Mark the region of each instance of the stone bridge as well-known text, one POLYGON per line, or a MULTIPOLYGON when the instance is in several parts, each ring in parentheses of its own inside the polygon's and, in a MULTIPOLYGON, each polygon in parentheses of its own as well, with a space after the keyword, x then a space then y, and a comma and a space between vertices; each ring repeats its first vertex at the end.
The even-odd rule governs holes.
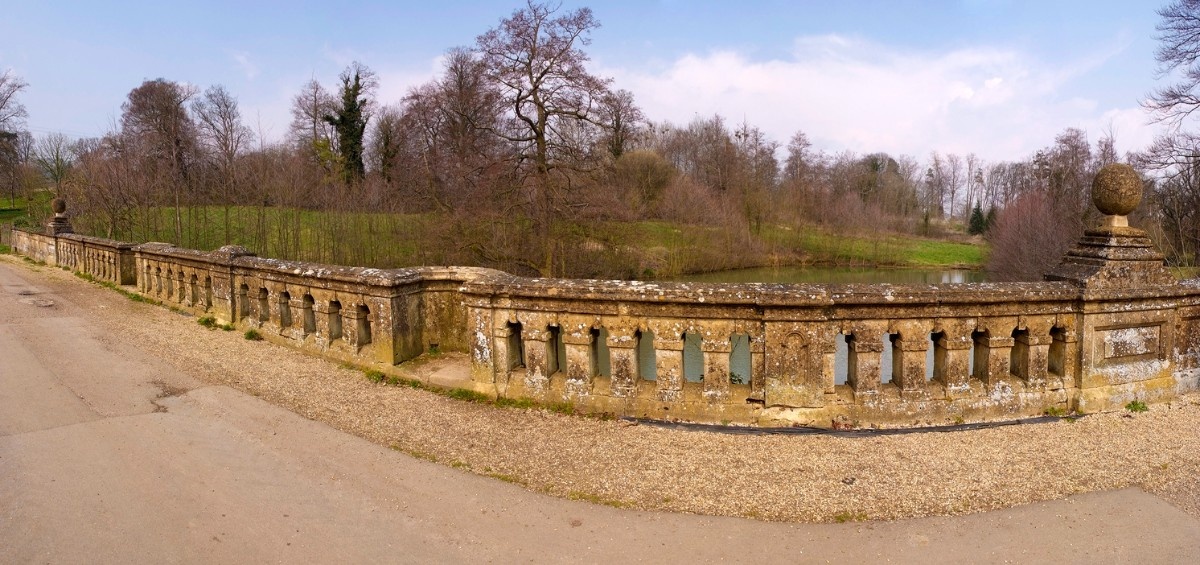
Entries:
POLYGON ((1117 409, 1131 401, 1158 402, 1195 388, 1200 380, 1200 280, 1175 281, 1144 231, 1129 227, 1126 218, 1141 198, 1141 179, 1127 166, 1108 166, 1097 176, 1092 198, 1105 217, 1103 225, 1089 231, 1045 282, 925 285, 703 284, 525 278, 481 268, 431 267, 389 270, 330 266, 258 257, 236 245, 206 253, 159 243, 132 244, 71 234, 62 205, 45 234, 13 230, 14 250, 28 257, 120 285, 179 308, 244 328, 256 328, 271 340, 365 367, 388 368, 430 353, 459 352, 469 354, 471 389, 493 396, 572 404, 581 411, 665 419, 781 425, 918 425, 1034 416, 1049 410, 1087 412, 1117 409))

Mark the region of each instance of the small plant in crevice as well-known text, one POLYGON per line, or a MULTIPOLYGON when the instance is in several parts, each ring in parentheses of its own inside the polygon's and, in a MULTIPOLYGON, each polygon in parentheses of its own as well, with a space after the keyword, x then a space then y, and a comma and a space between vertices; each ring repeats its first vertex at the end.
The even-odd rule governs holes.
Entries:
POLYGON ((729 377, 731 384, 735 384, 739 385, 741 384, 745 384, 744 378, 739 374, 734 372, 730 372, 729 377))
POLYGON ((1043 410, 1043 414, 1046 416, 1061 418, 1067 415, 1066 410, 1061 407, 1057 406, 1049 406, 1043 410))
POLYGON ((446 392, 446 396, 450 398, 472 402, 487 402, 491 401, 490 397, 484 394, 472 390, 460 388, 455 388, 446 392))
POLYGON ((381 383, 385 382, 386 376, 383 372, 376 370, 366 370, 365 373, 366 378, 370 381, 374 383, 381 383))
POLYGON ((244 334, 244 339, 252 341, 261 341, 264 339, 261 333, 252 328, 247 330, 244 334))
POLYGON ((1125 409, 1129 412, 1134 413, 1143 412, 1147 412, 1149 409, 1145 402, 1138 400, 1133 400, 1125 405, 1125 409))
POLYGON ((198 319, 197 322, 200 325, 211 330, 219 327, 216 319, 212 316, 203 316, 198 319))

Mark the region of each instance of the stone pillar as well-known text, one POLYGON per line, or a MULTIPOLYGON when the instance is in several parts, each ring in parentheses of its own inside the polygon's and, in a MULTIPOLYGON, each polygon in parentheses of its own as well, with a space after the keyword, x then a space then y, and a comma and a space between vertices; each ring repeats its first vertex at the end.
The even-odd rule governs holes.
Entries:
POLYGON ((879 392, 883 346, 882 337, 883 331, 861 330, 856 329, 848 346, 847 370, 848 374, 847 382, 854 390, 856 398, 860 395, 874 396, 879 392))
POLYGON ((926 356, 929 344, 923 335, 907 339, 902 337, 896 341, 893 350, 893 375, 892 382, 898 386, 903 396, 918 395, 925 393, 926 356))
POLYGON ((947 399, 959 398, 970 393, 969 385, 972 341, 970 336, 975 320, 944 322, 942 334, 935 342, 934 371, 933 378, 945 386, 947 399))
POLYGON ((611 393, 614 397, 627 398, 636 397, 639 378, 637 368, 638 363, 637 350, 636 329, 628 327, 608 326, 607 344, 609 349, 611 372, 611 393))
POLYGON ((543 397, 548 390, 552 368, 549 362, 554 356, 556 352, 552 351, 553 345, 549 332, 545 328, 529 327, 522 327, 522 336, 525 358, 526 373, 524 382, 527 393, 535 397, 543 397))
POLYGON ((657 379, 656 395, 658 400, 664 402, 675 402, 683 399, 682 391, 684 378, 683 371, 683 339, 670 334, 666 327, 653 330, 655 334, 654 344, 656 357, 657 379))
POLYGON ((501 312, 494 312, 495 319, 491 335, 493 364, 497 380, 507 386, 514 368, 521 366, 521 360, 520 341, 514 341, 514 328, 507 323, 507 319, 501 312))
POLYGON ((703 394, 706 401, 713 404, 727 402, 730 397, 730 391, 731 379, 729 362, 732 345, 728 337, 723 340, 718 337, 714 339, 703 339, 701 345, 704 362, 704 371, 703 394))
POLYGON ((981 376, 984 383, 989 389, 1008 377, 1011 372, 1010 364, 1011 358, 1011 351, 1016 341, 1009 335, 994 337, 988 337, 984 339, 984 343, 986 363, 981 376))
POLYGON ((1030 331, 1018 335, 1014 340, 1014 347, 1022 349, 1026 352, 1026 357, 1022 360, 1028 365, 1020 369, 1029 390, 1041 391, 1045 389, 1046 381, 1048 355, 1051 338, 1047 335, 1038 335, 1030 331))
POLYGON ((592 387, 592 379, 596 372, 592 351, 593 347, 593 337, 591 333, 578 331, 570 332, 565 331, 560 335, 565 347, 566 359, 558 361, 566 367, 559 367, 566 375, 565 394, 568 399, 590 396, 592 387))
POLYGON ((1092 201, 1105 217, 1100 226, 1089 230, 1055 270, 1045 276, 1049 280, 1066 281, 1075 285, 1087 307, 1079 317, 1080 349, 1078 409, 1085 411, 1117 409, 1130 399, 1152 401, 1175 397, 1177 385, 1171 362, 1176 312, 1175 307, 1161 298, 1184 295, 1179 284, 1164 264, 1164 258, 1144 231, 1128 225, 1128 216, 1140 202, 1144 185, 1136 171, 1128 165, 1110 164, 1101 169, 1092 183, 1092 201))

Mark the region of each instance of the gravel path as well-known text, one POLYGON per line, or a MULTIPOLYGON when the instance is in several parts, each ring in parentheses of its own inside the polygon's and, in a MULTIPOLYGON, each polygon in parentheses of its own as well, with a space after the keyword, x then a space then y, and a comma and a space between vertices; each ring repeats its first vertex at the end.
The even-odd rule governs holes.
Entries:
POLYGON ((168 351, 176 368, 213 384, 227 384, 334 427, 417 456, 559 496, 634 508, 808 522, 887 519, 969 513, 1052 499, 1083 492, 1140 486, 1200 518, 1200 395, 1192 394, 1137 414, 1113 413, 1092 415, 1078 420, 967 431, 861 438, 818 436, 749 436, 662 429, 644 425, 569 416, 533 409, 508 409, 450 399, 424 390, 372 383, 361 372, 268 343, 243 340, 241 333, 206 329, 189 316, 138 303, 54 268, 31 266, 10 255, 0 259, 39 272, 40 278, 92 314, 92 322, 118 339, 131 340, 151 351, 168 351))

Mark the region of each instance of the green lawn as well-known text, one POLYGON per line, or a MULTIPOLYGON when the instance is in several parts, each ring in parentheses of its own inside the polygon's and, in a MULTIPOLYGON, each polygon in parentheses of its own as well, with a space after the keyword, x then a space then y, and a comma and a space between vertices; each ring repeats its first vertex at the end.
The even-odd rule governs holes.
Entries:
MULTIPOLYGON (((183 237, 176 241, 174 208, 159 208, 133 216, 134 228, 111 234, 114 239, 136 242, 165 241, 200 250, 212 250, 228 243, 242 245, 263 256, 336 264, 388 268, 419 265, 478 264, 500 268, 517 268, 503 252, 516 253, 526 266, 540 264, 543 258, 524 256, 532 225, 526 220, 499 217, 457 218, 436 214, 404 214, 320 211, 275 207, 237 207, 205 206, 182 210, 183 237)), ((576 276, 610 278, 660 278, 684 274, 766 266, 813 264, 848 266, 943 267, 976 268, 983 264, 985 246, 892 234, 844 235, 811 226, 766 225, 756 234, 743 229, 645 220, 629 222, 613 221, 558 222, 555 226, 555 265, 576 276)), ((76 229, 83 233, 105 236, 108 228, 97 218, 77 218, 76 229)))

